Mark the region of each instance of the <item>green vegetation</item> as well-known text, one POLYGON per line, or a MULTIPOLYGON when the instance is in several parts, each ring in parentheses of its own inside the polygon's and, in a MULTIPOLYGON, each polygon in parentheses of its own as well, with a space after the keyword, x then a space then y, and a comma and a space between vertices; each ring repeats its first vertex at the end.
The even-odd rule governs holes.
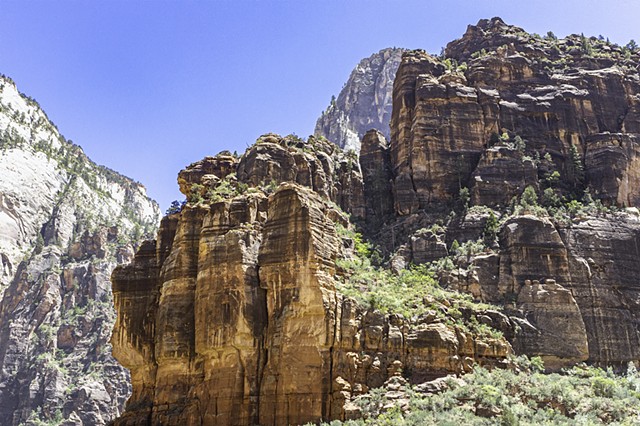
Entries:
POLYGON ((186 200, 181 202, 177 200, 173 200, 169 208, 166 210, 165 215, 175 214, 180 212, 186 203, 186 200))
MULTIPOLYGON (((442 288, 437 281, 435 272, 442 266, 437 264, 413 265, 397 274, 374 265, 378 258, 377 251, 357 233, 337 225, 338 237, 353 239, 355 256, 348 259, 339 259, 335 262, 339 269, 339 290, 348 297, 352 298, 361 305, 369 309, 375 309, 385 313, 395 313, 410 319, 429 313, 448 325, 478 334, 496 338, 502 336, 499 332, 478 322, 473 315, 463 315, 463 312, 479 312, 489 309, 500 309, 491 305, 474 302, 470 295, 442 288)), ((475 253, 480 245, 484 251, 484 245, 480 242, 468 242, 459 247, 466 253, 475 253)))
POLYGON ((568 164, 568 170, 569 178, 573 187, 574 194, 576 194, 583 190, 584 184, 585 175, 582 157, 575 145, 571 144, 570 149, 570 161, 568 164))
POLYGON ((501 134, 494 132, 490 135, 487 145, 488 147, 492 147, 497 145, 504 146, 510 149, 520 151, 518 152, 524 153, 527 147, 526 142, 523 138, 519 135, 505 131, 501 134))
POLYGON ((57 410, 51 415, 43 412, 41 407, 39 407, 34 410, 30 412, 27 421, 29 425, 38 426, 53 426, 60 425, 65 420, 60 409, 57 410))
POLYGON ((493 211, 491 211, 485 225, 483 232, 483 238, 485 245, 490 246, 494 244, 496 239, 499 226, 499 222, 495 215, 493 211))
POLYGON ((460 212, 464 212, 469 208, 470 204, 470 192, 468 188, 466 187, 462 187, 459 192, 459 196, 456 205, 456 210, 460 212))
POLYGON ((443 392, 430 396, 421 394, 407 386, 404 390, 409 398, 408 409, 404 412, 387 397, 385 389, 374 389, 356 399, 365 418, 346 422, 333 421, 330 426, 347 425, 351 426, 372 425, 511 425, 598 425, 607 424, 630 425, 638 424, 640 413, 640 375, 631 363, 625 375, 618 375, 609 370, 580 365, 559 373, 543 374, 541 360, 519 357, 512 360, 512 368, 490 370, 477 366, 472 373, 462 376, 462 381, 449 380, 443 392), (384 409, 388 404, 394 408, 384 409))

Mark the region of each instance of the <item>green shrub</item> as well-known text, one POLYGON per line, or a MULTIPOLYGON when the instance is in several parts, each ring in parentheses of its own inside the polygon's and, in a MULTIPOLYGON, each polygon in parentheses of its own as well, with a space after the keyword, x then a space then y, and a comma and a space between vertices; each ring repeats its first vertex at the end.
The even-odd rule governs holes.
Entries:
POLYGON ((423 395, 409 388, 403 390, 409 398, 408 410, 403 412, 388 399, 384 390, 373 389, 359 399, 365 419, 343 423, 332 422, 331 425, 343 424, 348 425, 361 424, 436 425, 554 425, 637 424, 640 413, 640 398, 637 390, 638 380, 637 371, 630 368, 626 375, 618 375, 594 367, 578 366, 560 373, 544 374, 541 367, 536 365, 540 361, 522 356, 511 360, 512 369, 487 369, 477 366, 472 373, 462 376, 465 385, 461 386, 451 381, 442 393, 431 395, 423 395))

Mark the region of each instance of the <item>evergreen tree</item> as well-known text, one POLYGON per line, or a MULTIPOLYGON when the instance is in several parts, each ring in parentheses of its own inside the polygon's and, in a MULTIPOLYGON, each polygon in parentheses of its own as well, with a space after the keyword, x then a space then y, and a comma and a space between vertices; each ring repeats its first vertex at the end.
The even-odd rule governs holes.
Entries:
POLYGON ((483 232, 483 239, 486 246, 491 247, 495 242, 499 225, 498 219, 496 217, 493 211, 491 211, 489 217, 486 222, 483 232))
POLYGON ((584 184, 585 175, 584 171, 584 167, 582 161, 582 157, 575 145, 571 144, 570 149, 570 161, 568 165, 569 172, 569 176, 571 180, 573 186, 574 192, 577 192, 584 184))
POLYGON ((168 215, 180 212, 181 211, 184 204, 176 200, 173 200, 169 208, 166 210, 165 215, 168 215))

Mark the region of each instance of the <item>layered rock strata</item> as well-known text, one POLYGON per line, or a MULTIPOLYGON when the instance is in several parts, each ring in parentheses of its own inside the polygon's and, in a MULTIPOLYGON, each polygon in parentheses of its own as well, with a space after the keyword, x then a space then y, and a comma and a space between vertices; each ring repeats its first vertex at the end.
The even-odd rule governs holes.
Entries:
POLYGON ((637 309, 640 222, 637 211, 638 62, 639 52, 594 38, 573 35, 563 39, 533 36, 496 18, 470 26, 464 36, 448 45, 441 59, 418 50, 404 53, 394 82, 390 142, 378 131, 364 133, 359 161, 319 138, 264 136, 240 158, 224 154, 195 163, 179 174, 179 185, 189 201, 181 212, 165 218, 156 242, 146 244, 131 265, 115 271, 113 277, 118 317, 113 340, 116 357, 132 371, 133 391, 126 413, 115 424, 297 424, 357 416, 354 398, 400 374, 413 383, 468 370, 475 363, 502 365, 510 352, 542 357, 550 370, 583 361, 620 367, 640 360, 637 309), (386 259, 382 264, 400 275, 412 264, 429 263, 443 285, 499 307, 481 312, 463 308, 461 318, 502 332, 489 337, 453 325, 433 311, 410 319, 361 306, 337 292, 339 278, 346 272, 338 265, 352 255, 356 242, 338 234, 353 227, 337 207, 352 215, 386 259))
POLYGON ((437 59, 423 51, 411 51, 404 54, 394 84, 394 106, 391 124, 391 148, 396 212, 401 215, 410 214, 433 203, 444 202, 454 199, 462 187, 472 188, 477 204, 503 204, 544 174, 537 161, 519 163, 515 154, 509 154, 505 148, 486 150, 501 140, 510 140, 518 136, 525 145, 521 151, 531 160, 549 155, 554 169, 568 187, 589 186, 593 194, 604 202, 627 206, 636 205, 638 200, 636 154, 640 81, 637 70, 638 52, 625 53, 621 48, 597 39, 574 36, 562 39, 536 37, 494 18, 470 27, 463 37, 447 45, 444 60, 437 59), (576 171, 576 161, 586 168, 586 180, 576 171), (506 175, 507 184, 491 183, 506 175), (506 166, 515 173, 506 173, 506 166))
MULTIPOLYGON (((335 260, 347 256, 347 245, 336 233, 336 223, 347 226, 347 217, 326 198, 297 183, 283 183, 268 197, 261 191, 251 191, 214 203, 188 203, 180 213, 164 218, 155 244, 145 243, 131 265, 115 269, 112 278, 115 304, 119 314, 112 339, 115 357, 130 369, 134 390, 125 414, 115 425, 156 424, 272 424, 301 424, 327 419, 346 419, 354 396, 381 385, 401 368, 412 372, 415 381, 468 370, 475 363, 501 364, 512 349, 503 338, 480 338, 429 316, 411 320, 395 315, 385 315, 359 307, 336 290, 338 269, 335 260)), ((238 164, 238 177, 242 166, 244 159, 238 164)))

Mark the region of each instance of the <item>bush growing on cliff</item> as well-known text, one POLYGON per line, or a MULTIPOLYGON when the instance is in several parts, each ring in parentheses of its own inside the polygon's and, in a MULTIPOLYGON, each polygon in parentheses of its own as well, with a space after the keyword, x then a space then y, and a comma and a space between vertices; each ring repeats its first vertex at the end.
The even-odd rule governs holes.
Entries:
POLYGON ((540 206, 538 202, 538 196, 535 188, 531 186, 527 186, 521 195, 518 202, 516 204, 512 203, 513 214, 517 215, 526 214, 531 214, 540 217, 545 217, 549 215, 547 211, 544 207, 540 206))
POLYGON ((165 215, 168 215, 177 213, 181 212, 181 211, 184 206, 186 202, 186 200, 182 202, 177 201, 179 200, 173 200, 169 208, 165 211, 165 215))
POLYGON ((570 160, 567 165, 568 169, 569 178, 571 182, 573 188, 574 194, 577 197, 582 192, 584 184, 585 174, 584 168, 582 160, 582 156, 575 145, 571 144, 570 149, 570 160))
POLYGON ((187 198, 188 202, 193 203, 198 203, 203 201, 202 192, 204 188, 202 185, 198 184, 193 184, 190 189, 189 195, 187 198))
POLYGON ((469 208, 470 204, 470 192, 468 188, 466 187, 462 187, 459 192, 459 195, 456 204, 456 210, 459 212, 463 212, 465 211, 469 208))
POLYGON ((490 247, 494 244, 497 237, 497 233, 499 226, 499 222, 495 215, 493 211, 491 211, 485 225, 483 232, 483 239, 485 244, 490 247))
POLYGON ((356 300, 360 305, 386 313, 395 313, 410 319, 429 312, 447 324, 478 335, 486 335, 496 338, 502 336, 499 332, 476 321, 463 319, 462 310, 477 312, 489 309, 501 309, 495 306, 474 302, 471 295, 445 289, 440 286, 430 265, 416 265, 395 275, 388 270, 373 267, 368 259, 344 259, 336 261, 336 265, 342 270, 342 274, 339 287, 340 292, 356 300))
POLYGON ((640 413, 640 378, 636 369, 631 364, 626 374, 620 375, 594 367, 577 366, 560 373, 543 374, 539 360, 519 357, 512 360, 513 368, 488 370, 477 366, 472 373, 462 376, 462 382, 448 381, 444 392, 432 395, 424 395, 408 387, 401 388, 409 402, 405 412, 400 410, 388 396, 398 397, 382 389, 375 389, 360 397, 364 418, 345 422, 332 422, 331 425, 376 425, 389 424, 400 425, 453 424, 478 425, 558 425, 637 424, 640 413))

